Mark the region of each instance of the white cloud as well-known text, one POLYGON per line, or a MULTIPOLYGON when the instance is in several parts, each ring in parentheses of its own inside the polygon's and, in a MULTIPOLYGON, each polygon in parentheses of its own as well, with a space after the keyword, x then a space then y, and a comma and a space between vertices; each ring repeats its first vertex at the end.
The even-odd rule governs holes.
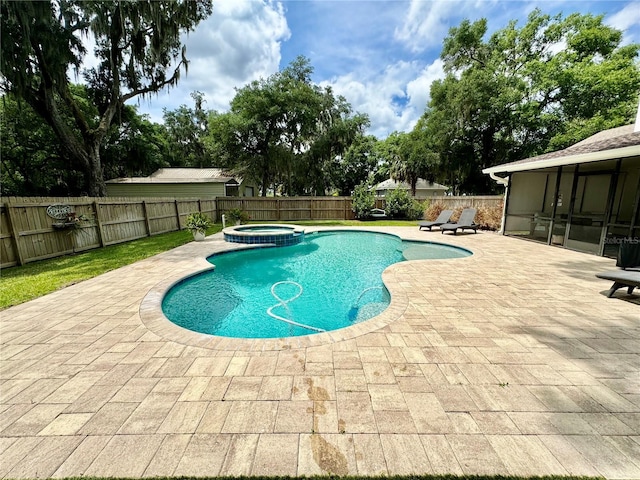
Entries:
POLYGON ((632 28, 640 26, 640 2, 632 1, 619 11, 605 18, 605 23, 621 31, 625 32, 623 43, 632 43, 638 41, 638 37, 628 33, 632 28))
POLYGON ((445 75, 443 67, 443 63, 440 59, 436 59, 433 63, 424 68, 418 77, 408 83, 407 88, 407 93, 410 99, 409 106, 415 109, 418 114, 418 117, 422 115, 430 98, 430 88, 432 83, 436 80, 443 79, 445 75))
POLYGON ((397 39, 402 41, 414 51, 421 51, 428 47, 438 44, 447 33, 448 27, 447 18, 457 11, 457 2, 427 2, 419 0, 412 0, 406 14, 404 22, 399 28, 396 28, 395 35, 397 39))
POLYGON ((411 0, 402 25, 395 30, 395 37, 406 44, 413 52, 419 52, 442 43, 442 39, 446 37, 450 28, 459 24, 461 18, 467 18, 473 21, 478 18, 490 16, 491 10, 498 0, 476 0, 442 1, 411 0))
POLYGON ((423 69, 418 62, 412 62, 400 61, 388 66, 385 70, 369 77, 364 77, 354 72, 348 73, 321 84, 330 85, 336 93, 345 96, 352 106, 354 111, 368 114, 372 125, 369 133, 383 139, 394 131, 410 131, 423 113, 429 98, 429 91, 431 83, 436 79, 444 77, 441 60, 438 59, 423 69))
POLYGON ((192 91, 197 90, 205 94, 205 109, 227 110, 230 102, 235 95, 235 87, 240 87, 256 79, 270 75, 279 69, 281 43, 289 38, 290 34, 282 4, 268 0, 223 0, 214 2, 214 10, 211 16, 199 24, 196 30, 184 38, 190 63, 187 75, 182 74, 178 87, 161 93, 149 102, 141 101, 141 111, 149 113, 154 121, 162 121, 162 107, 172 110, 184 103, 192 107, 193 102, 189 96, 192 91))

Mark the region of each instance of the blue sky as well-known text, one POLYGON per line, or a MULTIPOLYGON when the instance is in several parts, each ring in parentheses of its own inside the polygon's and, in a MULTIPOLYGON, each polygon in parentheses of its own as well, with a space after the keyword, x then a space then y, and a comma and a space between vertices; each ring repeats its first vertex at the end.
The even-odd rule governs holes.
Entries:
POLYGON ((284 67, 299 55, 308 56, 314 69, 314 82, 332 86, 335 92, 345 96, 355 110, 369 115, 371 122, 370 132, 382 139, 393 131, 409 131, 424 111, 429 98, 429 85, 435 80, 444 76, 439 58, 442 42, 450 27, 458 26, 463 19, 475 20, 486 17, 490 33, 503 28, 512 19, 524 26, 528 14, 536 7, 549 14, 579 12, 605 15, 605 23, 624 31, 624 43, 640 42, 640 1, 486 0, 302 0, 290 1, 246 0, 214 0, 214 13, 185 38, 187 56, 191 61, 187 75, 183 75, 177 87, 146 100, 140 100, 139 111, 150 115, 152 120, 161 122, 163 108, 172 110, 183 104, 193 107, 189 93, 197 89, 205 94, 205 108, 226 111, 236 90, 252 80, 266 77, 284 67))

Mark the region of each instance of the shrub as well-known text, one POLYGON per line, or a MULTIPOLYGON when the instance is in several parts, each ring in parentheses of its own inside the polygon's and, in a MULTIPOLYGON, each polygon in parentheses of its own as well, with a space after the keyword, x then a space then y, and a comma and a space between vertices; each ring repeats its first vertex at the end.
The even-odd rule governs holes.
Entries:
POLYGON ((412 198, 407 190, 398 188, 387 193, 385 197, 385 212, 388 217, 396 219, 404 218, 402 219, 416 220, 422 218, 424 211, 424 205, 412 198))
MULTIPOLYGON (((503 205, 502 204, 496 205, 488 205, 485 204, 472 207, 477 209, 475 220, 481 230, 487 230, 496 231, 500 229, 501 225, 503 205)), ((463 207, 456 207, 452 216, 451 222, 455 222, 458 220, 463 208, 471 208, 468 206, 463 207)))
POLYGON ((205 214, 201 212, 194 212, 189 214, 186 218, 185 223, 185 228, 191 231, 192 233, 196 232, 200 232, 204 233, 212 224, 210 218, 205 214))
POLYGON ((226 218, 232 222, 237 224, 240 223, 245 223, 250 220, 250 216, 247 212, 240 208, 234 208, 226 211, 226 218))
POLYGON ((357 220, 358 219, 365 219, 369 217, 371 211, 375 206, 375 196, 374 192, 370 191, 364 183, 356 186, 352 195, 352 210, 357 220))
POLYGON ((441 212, 447 208, 446 204, 440 201, 436 201, 429 204, 425 211, 424 215, 425 219, 431 221, 435 221, 441 212))
POLYGON ((495 231, 500 230, 503 212, 503 204, 501 203, 497 205, 482 205, 478 208, 478 212, 476 218, 476 224, 477 222, 482 230, 493 230, 495 231))

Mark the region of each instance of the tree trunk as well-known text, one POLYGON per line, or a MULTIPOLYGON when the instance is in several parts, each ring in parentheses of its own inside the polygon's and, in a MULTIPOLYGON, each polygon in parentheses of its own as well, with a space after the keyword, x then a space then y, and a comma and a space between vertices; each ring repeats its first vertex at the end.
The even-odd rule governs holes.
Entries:
POLYGON ((266 168, 263 168, 262 181, 262 192, 261 197, 266 197, 267 195, 268 181, 268 172, 266 168))
POLYGON ((88 153, 88 158, 87 158, 89 166, 87 173, 87 179, 89 194, 89 196, 96 197, 101 197, 106 196, 106 186, 102 170, 100 154, 100 146, 98 142, 97 144, 91 146, 91 148, 88 153))

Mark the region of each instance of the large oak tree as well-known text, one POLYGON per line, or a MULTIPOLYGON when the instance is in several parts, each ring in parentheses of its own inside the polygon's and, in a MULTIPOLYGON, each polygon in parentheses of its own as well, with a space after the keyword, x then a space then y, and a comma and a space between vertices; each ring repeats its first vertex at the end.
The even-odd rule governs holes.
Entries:
POLYGON ((87 190, 90 195, 101 196, 106 193, 100 149, 112 123, 126 102, 134 97, 148 95, 176 84, 187 61, 180 34, 193 30, 200 21, 210 15, 212 8, 211 0, 134 1, 89 1, 85 0, 19 1, 2 0, 0 4, 1 57, 0 62, 0 89, 25 101, 48 123, 73 162, 85 173, 87 190), (97 114, 89 119, 71 92, 70 73, 73 69, 84 76, 89 86, 97 114), (83 62, 87 53, 83 42, 92 37, 96 46, 94 52, 99 64, 92 68, 83 70, 83 62))
POLYGON ((492 181, 480 172, 483 168, 563 148, 598 131, 630 123, 636 110, 640 88, 640 72, 637 61, 639 44, 622 45, 622 32, 604 24, 602 16, 576 14, 552 17, 535 10, 530 14, 527 24, 519 28, 514 20, 506 27, 487 37, 487 22, 483 19, 475 22, 463 21, 460 26, 451 29, 444 42, 441 56, 447 77, 431 85, 431 100, 424 118, 430 142, 440 155, 442 180, 457 191, 471 193, 485 193, 495 187, 492 181))
POLYGON ((210 153, 224 165, 244 177, 256 181, 260 186, 262 195, 266 196, 269 190, 289 195, 324 195, 332 186, 331 176, 336 157, 343 155, 368 124, 368 116, 360 114, 353 114, 351 107, 343 97, 334 95, 330 87, 323 88, 313 83, 311 77, 313 70, 306 57, 298 57, 286 68, 268 77, 253 81, 238 90, 230 106, 230 111, 223 114, 212 112, 208 124, 208 146, 210 153))

